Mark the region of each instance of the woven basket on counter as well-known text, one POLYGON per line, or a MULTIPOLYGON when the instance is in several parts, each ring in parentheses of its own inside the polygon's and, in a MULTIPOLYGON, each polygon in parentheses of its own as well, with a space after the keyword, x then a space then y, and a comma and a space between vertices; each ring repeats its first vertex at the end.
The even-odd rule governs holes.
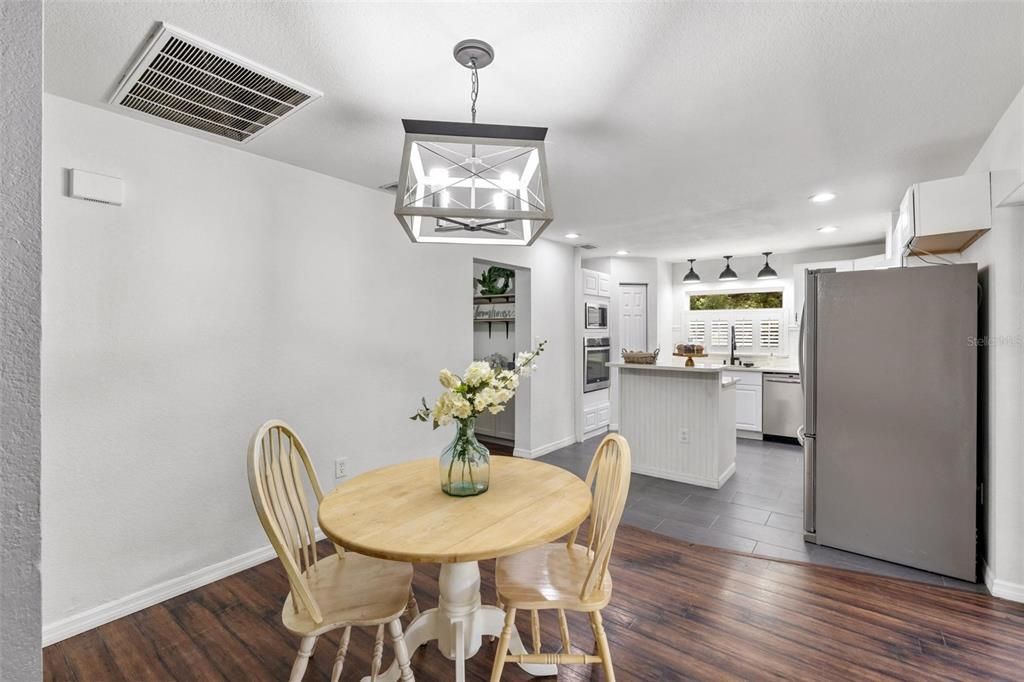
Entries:
POLYGON ((656 349, 654 352, 632 351, 623 349, 622 352, 623 361, 628 364, 655 364, 660 349, 656 349))

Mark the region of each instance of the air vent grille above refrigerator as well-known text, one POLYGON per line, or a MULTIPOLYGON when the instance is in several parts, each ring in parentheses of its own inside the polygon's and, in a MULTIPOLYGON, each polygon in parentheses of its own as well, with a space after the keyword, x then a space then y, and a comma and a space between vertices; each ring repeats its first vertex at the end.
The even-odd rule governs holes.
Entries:
POLYGON ((111 103, 205 133, 239 142, 246 142, 304 106, 321 97, 321 93, 169 25, 162 24, 140 58, 128 72, 111 99, 111 103))

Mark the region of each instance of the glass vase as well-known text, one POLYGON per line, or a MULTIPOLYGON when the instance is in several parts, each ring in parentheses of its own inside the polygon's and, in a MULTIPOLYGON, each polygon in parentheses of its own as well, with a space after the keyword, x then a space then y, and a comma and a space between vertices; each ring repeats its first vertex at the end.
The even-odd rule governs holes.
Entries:
POLYGON ((490 455, 488 449, 477 441, 475 434, 475 418, 456 420, 456 434, 453 440, 443 451, 440 458, 440 471, 441 487, 444 493, 453 496, 471 496, 481 494, 488 489, 489 481, 490 455))

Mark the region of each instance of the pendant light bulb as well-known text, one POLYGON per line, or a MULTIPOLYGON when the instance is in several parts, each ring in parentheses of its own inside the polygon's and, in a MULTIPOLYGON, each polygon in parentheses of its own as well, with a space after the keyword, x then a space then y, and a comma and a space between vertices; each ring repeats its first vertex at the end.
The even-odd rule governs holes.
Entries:
POLYGON ((687 283, 700 282, 701 280, 699 274, 695 272, 693 268, 693 264, 695 261, 695 259, 686 259, 690 265, 689 271, 684 275, 683 280, 682 278, 683 283, 687 283))
POLYGON ((725 268, 720 274, 718 280, 734 280, 738 279, 737 273, 731 268, 730 264, 730 260, 733 256, 725 256, 726 264, 725 268))
POLYGON ((769 265, 768 258, 773 252, 762 252, 765 257, 765 263, 763 267, 759 272, 757 276, 758 279, 775 279, 778 277, 778 273, 769 265))

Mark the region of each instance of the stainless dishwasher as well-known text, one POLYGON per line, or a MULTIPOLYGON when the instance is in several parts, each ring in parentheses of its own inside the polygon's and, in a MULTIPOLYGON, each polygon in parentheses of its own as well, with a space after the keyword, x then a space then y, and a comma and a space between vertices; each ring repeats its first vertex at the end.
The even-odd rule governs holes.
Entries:
POLYGON ((763 376, 762 431, 763 435, 781 437, 796 440, 798 428, 802 425, 803 413, 803 396, 799 373, 771 373, 765 372, 763 376))

